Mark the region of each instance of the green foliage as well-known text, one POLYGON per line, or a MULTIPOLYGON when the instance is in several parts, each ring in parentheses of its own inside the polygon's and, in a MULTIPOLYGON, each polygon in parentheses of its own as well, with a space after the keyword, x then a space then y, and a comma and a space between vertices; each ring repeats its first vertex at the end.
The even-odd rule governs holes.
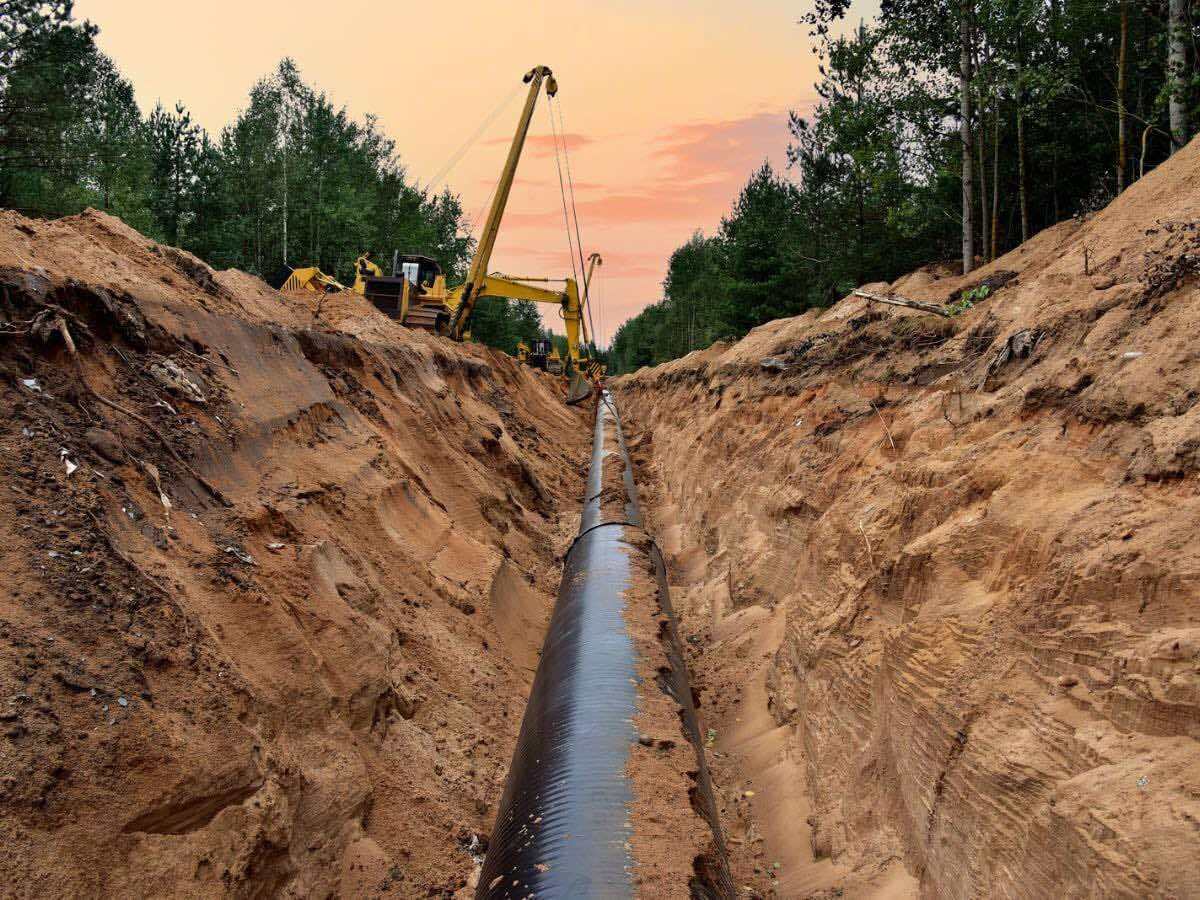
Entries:
POLYGON ((985 283, 963 291, 961 297, 961 299, 971 303, 978 302, 986 299, 990 294, 991 289, 989 285, 985 283))
MULTIPOLYGON (((284 59, 273 74, 252 86, 246 106, 216 139, 204 132, 181 102, 168 109, 160 104, 143 118, 130 84, 95 44, 96 27, 72 21, 71 4, 7 0, 0 7, 0 204, 37 217, 75 214, 90 206, 109 211, 155 239, 191 250, 218 268, 237 267, 270 279, 287 266, 315 265, 347 282, 353 278, 353 260, 366 249, 385 262, 395 249, 435 257, 452 280, 463 275, 473 244, 462 232, 463 214, 459 198, 447 191, 433 196, 410 185, 393 144, 371 116, 356 120, 303 80, 293 61, 284 59)), ((512 335, 530 333, 530 311, 516 307, 499 315, 496 340, 508 348, 512 335)))
POLYGON ((946 308, 952 317, 959 315, 974 307, 976 303, 984 300, 991 294, 991 287, 985 282, 974 287, 963 290, 958 299, 950 303, 946 308))
POLYGON ((476 307, 471 320, 471 331, 472 339, 500 349, 511 355, 516 355, 518 342, 523 341, 530 347, 533 341, 543 337, 546 333, 541 324, 537 304, 527 300, 513 300, 497 297, 482 297, 476 307))
POLYGON ((949 189, 935 176, 918 185, 908 172, 929 171, 901 137, 895 93, 877 61, 879 37, 863 28, 853 37, 832 42, 819 93, 821 100, 811 118, 791 115, 788 157, 797 180, 782 177, 765 164, 749 178, 715 237, 696 235, 672 254, 664 287, 664 298, 618 328, 611 350, 613 372, 625 372, 671 359, 719 340, 737 338, 763 322, 832 303, 861 283, 898 276, 952 245, 955 224, 930 215, 929 207, 949 189))
MULTIPOLYGON (((1118 191, 1118 112, 1124 100, 1127 139, 1122 182, 1128 185, 1169 155, 1166 4, 1129 2, 1128 58, 1123 99, 1117 93, 1122 0, 1062 4, 1017 0, 882 0, 877 18, 839 38, 836 26, 849 12, 849 0, 811 0, 805 20, 822 58, 817 105, 809 115, 791 114, 788 181, 764 169, 752 175, 715 237, 696 235, 672 255, 662 299, 620 327, 612 345, 612 369, 621 373, 669 360, 727 337, 739 337, 761 322, 834 302, 865 282, 888 281, 925 264, 961 259, 962 207, 959 77, 962 16, 967 15, 971 76, 975 244, 981 262, 1022 242, 1022 186, 1029 235, 1072 215, 1094 211, 1112 199, 1118 191)), ((1200 82, 1193 66, 1180 79, 1191 122, 1200 120, 1200 82)), ((988 295, 986 286, 964 292, 950 308, 961 313, 988 295)), ((1194 17, 1185 42, 1194 48, 1200 39, 1200 17, 1194 17)))

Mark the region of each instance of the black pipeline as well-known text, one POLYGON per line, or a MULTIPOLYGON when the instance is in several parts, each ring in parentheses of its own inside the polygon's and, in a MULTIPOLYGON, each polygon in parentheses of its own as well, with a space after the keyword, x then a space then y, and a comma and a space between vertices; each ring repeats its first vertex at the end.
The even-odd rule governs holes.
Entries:
POLYGON ((667 591, 666 571, 660 551, 643 531, 633 474, 616 411, 607 395, 597 407, 590 472, 579 533, 566 556, 560 588, 476 892, 476 898, 576 898, 633 896, 634 860, 630 853, 632 790, 626 770, 637 735, 634 724, 640 690, 664 690, 678 703, 683 726, 698 758, 694 806, 712 827, 717 854, 704 862, 690 882, 691 894, 700 897, 733 897, 732 889, 694 705, 667 591), (652 567, 658 583, 660 608, 671 620, 666 650, 672 669, 656 684, 638 683, 634 645, 623 615, 634 564, 652 567), (606 437, 616 436, 622 465, 623 497, 606 512, 602 501, 606 437))

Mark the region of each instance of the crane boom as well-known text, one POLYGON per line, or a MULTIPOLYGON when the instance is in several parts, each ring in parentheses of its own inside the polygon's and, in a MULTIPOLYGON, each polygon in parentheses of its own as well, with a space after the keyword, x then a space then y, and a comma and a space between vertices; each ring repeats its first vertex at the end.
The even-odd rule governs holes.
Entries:
POLYGON ((449 326, 449 335, 456 340, 463 340, 476 301, 487 276, 487 270, 530 124, 540 89, 544 81, 547 97, 553 97, 557 92, 557 83, 550 68, 546 66, 536 66, 525 75, 523 80, 530 85, 523 110, 516 129, 477 248, 470 265, 467 279, 462 288, 460 299, 449 326))

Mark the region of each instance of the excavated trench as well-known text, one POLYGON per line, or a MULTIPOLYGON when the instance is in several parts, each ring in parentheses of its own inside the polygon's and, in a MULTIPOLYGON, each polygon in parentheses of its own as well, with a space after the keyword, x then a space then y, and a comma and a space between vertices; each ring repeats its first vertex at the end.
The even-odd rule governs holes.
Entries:
POLYGON ((973 295, 969 308, 945 317, 850 296, 831 307, 764 324, 742 339, 612 380, 640 483, 643 513, 666 554, 693 685, 700 693, 718 803, 735 880, 781 897, 929 898, 1200 897, 1200 451, 1200 362, 1193 338, 1200 320, 1199 140, 1099 212, 1049 229, 967 277, 934 265, 867 291, 942 306, 973 295))
POLYGON ((700 727, 671 607, 663 558, 647 530, 614 404, 567 407, 562 383, 497 353, 397 327, 355 295, 280 295, 241 272, 215 272, 187 254, 157 245, 107 215, 93 213, 48 224, 0 213, 0 394, 11 413, 0 425, 0 565, 11 575, 0 587, 0 882, 31 896, 151 896, 281 896, 486 897, 563 896, 726 897, 733 893, 700 727))
POLYGON ((950 320, 850 299, 617 381, 596 415, 565 405, 561 385, 498 354, 404 330, 352 294, 285 298, 244 273, 216 271, 97 212, 48 224, 0 212, 0 565, 0 876, 15 896, 670 897, 1076 897, 1180 897, 1200 895, 1200 544, 1200 373, 1193 338, 1200 319, 1197 142, 1133 186, 1098 216, 1054 227, 965 280, 931 267, 876 290, 941 304, 986 281, 990 294, 950 320), (1080 276, 1081 246, 1099 270, 1080 276))

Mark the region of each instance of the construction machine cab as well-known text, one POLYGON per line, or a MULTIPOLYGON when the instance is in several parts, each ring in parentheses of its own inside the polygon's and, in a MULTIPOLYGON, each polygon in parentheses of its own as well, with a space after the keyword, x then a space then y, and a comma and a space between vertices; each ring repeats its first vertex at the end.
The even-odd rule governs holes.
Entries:
POLYGON ((532 342, 532 346, 529 350, 525 361, 532 367, 544 370, 547 370, 547 363, 552 352, 552 342, 547 339, 539 339, 532 342))
POLYGON ((438 262, 430 257, 418 254, 402 254, 397 251, 393 254, 392 275, 359 275, 356 279, 356 288, 360 277, 362 282, 362 293, 382 312, 410 327, 418 327, 439 331, 449 319, 450 310, 446 305, 445 278, 438 262))
POLYGON ((393 259, 392 276, 408 278, 412 285, 421 287, 426 289, 432 287, 437 278, 443 274, 440 264, 434 259, 425 255, 413 254, 401 254, 397 252, 393 259))

